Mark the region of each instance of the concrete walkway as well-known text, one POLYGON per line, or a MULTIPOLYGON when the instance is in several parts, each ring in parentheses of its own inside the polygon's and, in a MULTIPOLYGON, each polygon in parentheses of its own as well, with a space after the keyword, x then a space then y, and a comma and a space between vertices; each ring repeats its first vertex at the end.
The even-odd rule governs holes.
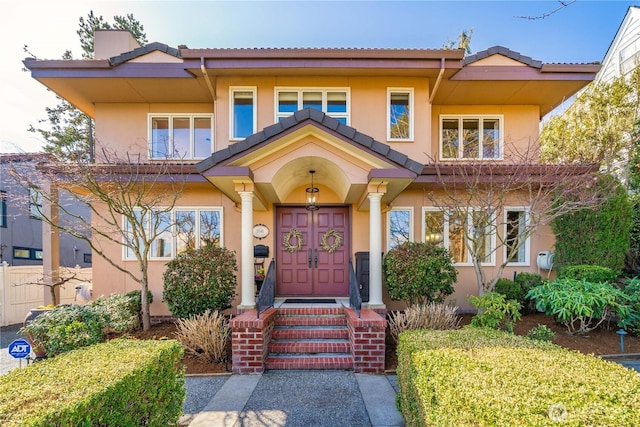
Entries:
MULTIPOLYGON (((365 426, 381 427, 404 426, 404 420, 396 408, 395 401, 396 389, 395 376, 357 374, 347 371, 270 371, 256 375, 233 375, 225 377, 211 377, 211 387, 218 388, 208 404, 191 417, 183 418, 180 424, 192 427, 251 427, 314 426, 350 427, 365 426)), ((186 377, 187 396, 199 394, 194 388, 203 387, 196 382, 207 382, 202 378, 186 377)), ((185 405, 185 414, 189 412, 189 401, 185 405)))

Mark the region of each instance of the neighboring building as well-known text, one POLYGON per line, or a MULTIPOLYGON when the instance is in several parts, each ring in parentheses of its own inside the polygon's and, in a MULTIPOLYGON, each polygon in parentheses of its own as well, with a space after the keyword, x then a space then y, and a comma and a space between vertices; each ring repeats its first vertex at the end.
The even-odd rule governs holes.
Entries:
MULTIPOLYGON (((139 47, 127 31, 96 31, 95 60, 24 60, 33 77, 94 119, 97 145, 141 153, 150 165, 187 158, 188 183, 171 217, 191 217, 191 230, 176 230, 155 249, 150 278, 154 299, 152 315, 169 315, 162 298, 162 275, 166 262, 184 247, 212 240, 237 252, 240 270, 237 306, 244 310, 255 306, 253 245, 264 244, 270 248, 269 258, 276 259, 276 297, 305 297, 348 296, 349 261, 361 253, 382 253, 403 240, 424 241, 436 235, 452 250, 460 273, 452 301, 469 309, 468 296, 477 293, 475 276, 457 232, 446 217, 436 215, 424 193, 435 185, 431 158, 445 165, 467 160, 502 161, 507 143, 521 148, 538 139, 540 118, 595 78, 599 64, 545 64, 499 46, 465 58, 462 50, 422 49, 174 49, 158 42, 139 47), (312 179, 319 190, 319 210, 305 210, 305 198, 312 179), (195 241, 180 238, 195 231, 195 241)), ((553 248, 554 236, 546 225, 529 239, 504 272, 508 278, 518 271, 538 272, 537 253, 553 248)), ((93 261, 93 295, 132 291, 138 285, 97 257, 93 261)), ((369 308, 396 307, 383 289, 381 257, 367 259, 369 308)), ((134 269, 135 262, 116 246, 107 250, 115 260, 134 269)), ((527 206, 515 206, 503 214, 526 222, 527 206)), ((491 273, 502 261, 505 252, 498 252, 483 266, 491 273)))
POLYGON ((597 81, 609 81, 621 75, 625 75, 640 64, 640 7, 636 6, 630 6, 602 62, 602 66, 595 79, 597 81))
MULTIPOLYGON (((11 175, 11 171, 15 171, 20 175, 32 177, 35 173, 35 168, 38 163, 47 163, 50 159, 50 155, 43 153, 24 153, 20 154, 0 154, 0 261, 7 262, 10 266, 43 265, 43 225, 38 213, 38 208, 36 204, 40 203, 41 198, 35 190, 28 190, 11 175)), ((63 233, 59 239, 59 259, 61 267, 91 267, 92 262, 91 250, 87 242, 63 233)), ((79 213, 90 219, 89 209, 85 206, 76 205, 72 210, 79 213)))

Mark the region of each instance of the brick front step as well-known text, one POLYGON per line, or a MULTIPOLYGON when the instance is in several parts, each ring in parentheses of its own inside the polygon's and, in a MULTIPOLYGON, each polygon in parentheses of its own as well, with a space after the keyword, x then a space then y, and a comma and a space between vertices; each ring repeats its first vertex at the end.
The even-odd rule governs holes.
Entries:
POLYGON ((280 340, 276 341, 272 341, 269 346, 269 351, 271 355, 278 354, 298 354, 339 353, 351 353, 350 343, 345 340, 340 341, 332 340, 320 340, 316 341, 302 340, 294 340, 296 341, 287 340, 283 341, 280 340))
POLYGON ((277 340, 308 339, 349 339, 349 330, 345 327, 340 328, 319 326, 313 327, 305 326, 303 327, 275 328, 272 333, 272 339, 277 340))
POLYGON ((347 326, 346 317, 343 315, 311 315, 307 316, 299 315, 288 315, 284 316, 278 315, 275 320, 275 325, 278 326, 347 326))
POLYGON ((266 359, 265 368, 272 370, 352 370, 354 365, 352 355, 334 355, 328 354, 326 355, 300 356, 279 356, 271 355, 266 359))

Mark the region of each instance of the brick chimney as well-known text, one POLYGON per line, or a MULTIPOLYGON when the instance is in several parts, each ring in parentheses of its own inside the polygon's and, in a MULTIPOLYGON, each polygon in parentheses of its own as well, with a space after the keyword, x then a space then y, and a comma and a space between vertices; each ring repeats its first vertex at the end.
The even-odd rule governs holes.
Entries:
POLYGON ((129 30, 103 30, 102 29, 94 31, 94 59, 107 59, 135 49, 141 46, 135 39, 129 30))

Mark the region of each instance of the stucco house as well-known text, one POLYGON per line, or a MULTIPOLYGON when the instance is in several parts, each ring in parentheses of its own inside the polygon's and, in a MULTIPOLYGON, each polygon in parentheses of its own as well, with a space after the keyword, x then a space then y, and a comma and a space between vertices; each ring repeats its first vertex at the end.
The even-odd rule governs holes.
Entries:
MULTIPOLYGON (((240 270, 236 310, 247 313, 256 306, 254 246, 269 246, 266 268, 272 258, 275 298, 348 298, 351 274, 350 259, 365 281, 365 305, 360 318, 348 313, 353 359, 347 366, 361 371, 384 369, 384 319, 373 312, 395 307, 383 287, 382 257, 367 254, 382 254, 403 240, 424 241, 437 235, 442 244, 452 250, 460 276, 452 300, 468 309, 467 296, 477 293, 475 276, 457 232, 424 195, 437 185, 433 164, 455 164, 469 160, 508 163, 506 146, 525 147, 538 139, 540 118, 595 78, 599 64, 546 64, 499 46, 465 57, 461 49, 206 49, 173 48, 160 43, 139 46, 127 31, 96 31, 94 60, 25 60, 24 64, 37 80, 95 119, 96 144, 123 150, 138 150, 149 164, 187 159, 188 183, 172 215, 193 215, 197 233, 237 252, 240 270), (380 333, 364 340, 382 347, 382 368, 379 357, 369 364, 355 334, 372 329, 380 333)), ((253 323, 237 324, 266 344, 256 355, 234 356, 234 371, 243 372, 279 366, 268 361, 271 309, 253 323)), ((504 271, 507 276, 516 271, 538 271, 537 253, 553 248, 554 237, 548 227, 542 227, 526 241, 504 271)), ((158 316, 170 314, 161 300, 163 268, 184 244, 175 232, 154 259, 151 276, 155 297, 151 314, 158 316)), ((137 285, 96 257, 93 261, 94 295, 131 291, 137 285)), ((498 250, 483 266, 491 272, 506 254, 498 250)), ((508 214, 526 222, 527 206, 514 206, 508 214)), ((133 262, 116 246, 111 253, 124 264, 133 262)))

